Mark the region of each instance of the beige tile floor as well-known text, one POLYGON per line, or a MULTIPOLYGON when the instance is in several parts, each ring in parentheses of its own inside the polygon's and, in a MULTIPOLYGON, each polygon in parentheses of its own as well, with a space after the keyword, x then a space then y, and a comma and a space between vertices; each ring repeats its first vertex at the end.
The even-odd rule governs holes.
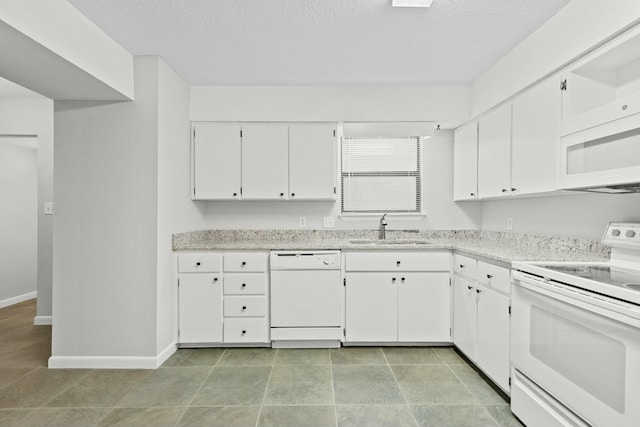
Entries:
POLYGON ((450 348, 345 348, 334 350, 212 349, 179 350, 160 368, 153 371, 131 370, 50 370, 45 367, 50 354, 51 328, 44 326, 34 327, 35 301, 30 301, 0 310, 0 427, 149 426, 200 426, 215 427, 296 426, 413 426, 521 426, 511 414, 507 402, 486 383, 481 376, 450 348))

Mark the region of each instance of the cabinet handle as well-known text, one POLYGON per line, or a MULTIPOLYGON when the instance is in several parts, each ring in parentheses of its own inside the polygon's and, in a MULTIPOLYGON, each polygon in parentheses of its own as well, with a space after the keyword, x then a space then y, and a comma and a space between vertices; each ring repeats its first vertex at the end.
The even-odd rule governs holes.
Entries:
POLYGON ((283 197, 284 195, 284 193, 280 193, 280 197, 283 197))
POLYGON ((517 188, 513 188, 512 186, 511 191, 513 192, 517 191, 517 188))
POLYGON ((508 190, 504 188, 500 191, 502 191, 502 193, 506 193, 508 190))
POLYGON ((475 193, 471 192, 473 193, 470 193, 470 196, 473 196, 471 197, 475 196, 475 193))
POLYGON ((291 193, 291 197, 295 197, 295 193, 291 193))
POLYGON ((396 277, 392 278, 391 282, 392 280, 392 283, 394 283, 396 282, 396 278, 394 278, 396 277))
POLYGON ((401 265, 401 261, 396 261, 396 265, 399 266, 401 265))
POLYGON ((628 106, 629 105, 625 104, 622 106, 622 110, 627 110, 628 106))
POLYGON ((405 278, 403 277, 401 278, 401 282, 405 283, 403 282, 405 282, 405 278))
POLYGON ((218 280, 217 276, 216 278, 215 276, 213 279, 213 282, 217 282, 218 280))
POLYGON ((461 269, 465 267, 465 265, 464 264, 460 264, 459 267, 460 269, 461 267, 461 269))
POLYGON ((467 287, 469 291, 470 290, 473 289, 473 286, 468 285, 467 287))
POLYGON ((481 293, 481 290, 480 289, 476 289, 476 293, 479 294, 481 293))
POLYGON ((247 307, 246 306, 242 306, 242 311, 246 311, 247 307))
POLYGON ((242 330, 241 333, 241 335, 245 335, 246 334, 246 330, 242 330))
POLYGON ((244 261, 242 261, 241 264, 242 267, 246 266, 246 262, 244 261))
POLYGON ((237 195, 237 193, 234 192, 233 195, 235 198, 237 195))
POLYGON ((196 262, 196 267, 199 267, 201 264, 201 262, 196 262))
POLYGON ((244 283, 242 283, 241 286, 241 288, 246 288, 246 284, 244 283))
POLYGON ((492 275, 488 274, 486 275, 487 279, 490 279, 494 276, 492 275))

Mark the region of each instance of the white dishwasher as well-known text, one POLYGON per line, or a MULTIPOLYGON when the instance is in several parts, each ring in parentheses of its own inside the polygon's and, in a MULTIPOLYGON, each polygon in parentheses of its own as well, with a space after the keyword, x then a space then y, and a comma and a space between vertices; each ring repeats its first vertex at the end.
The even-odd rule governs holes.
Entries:
POLYGON ((340 251, 272 251, 270 255, 271 311, 271 332, 272 346, 276 348, 289 348, 340 347, 342 326, 341 305, 341 292, 340 251))

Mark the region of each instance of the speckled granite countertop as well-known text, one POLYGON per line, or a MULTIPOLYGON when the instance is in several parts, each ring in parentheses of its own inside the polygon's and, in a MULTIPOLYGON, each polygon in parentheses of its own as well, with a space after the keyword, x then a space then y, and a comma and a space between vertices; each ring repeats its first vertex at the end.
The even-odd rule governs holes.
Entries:
POLYGON ((370 230, 202 230, 173 235, 173 251, 192 250, 323 250, 328 249, 351 250, 419 250, 423 251, 450 250, 506 263, 514 261, 588 261, 608 260, 611 249, 594 240, 470 230, 436 230, 415 232, 387 230, 387 243, 380 243, 377 238, 377 231, 370 230))

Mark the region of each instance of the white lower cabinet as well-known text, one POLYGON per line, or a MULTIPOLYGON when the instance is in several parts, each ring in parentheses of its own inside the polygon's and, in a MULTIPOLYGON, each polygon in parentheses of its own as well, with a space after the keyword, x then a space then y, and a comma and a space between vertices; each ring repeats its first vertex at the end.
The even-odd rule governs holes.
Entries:
POLYGON ((267 252, 247 252, 222 253, 210 252, 180 254, 178 258, 178 322, 178 344, 185 346, 203 346, 221 344, 268 344, 270 339, 269 334, 267 252))
POLYGON ((352 342, 450 342, 450 284, 449 277, 450 253, 396 253, 371 253, 376 262, 366 262, 367 253, 346 254, 346 285, 345 341, 352 342), (412 271, 401 271, 403 265, 411 266, 412 271), (420 269, 437 271, 414 271, 420 269))
POLYGON ((454 275, 453 286, 453 343, 461 351, 504 391, 509 393, 510 355, 509 351, 510 317, 510 272, 507 268, 457 255, 455 261, 465 265, 462 273, 459 269, 454 275), (472 272, 471 277, 464 272, 472 272))

